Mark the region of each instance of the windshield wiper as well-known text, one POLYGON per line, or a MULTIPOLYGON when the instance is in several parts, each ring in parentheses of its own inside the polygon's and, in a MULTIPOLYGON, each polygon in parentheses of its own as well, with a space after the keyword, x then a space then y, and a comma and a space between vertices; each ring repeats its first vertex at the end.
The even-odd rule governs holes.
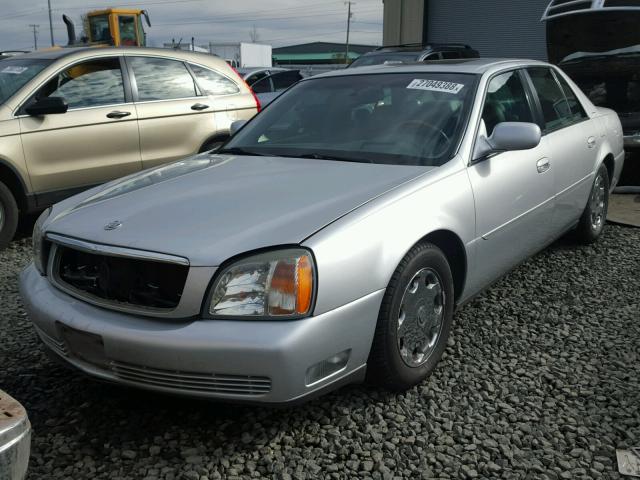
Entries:
POLYGON ((295 156, 298 158, 313 159, 330 160, 359 163, 373 163, 373 161, 369 159, 358 158, 337 156, 335 155, 320 154, 316 153, 310 153, 308 154, 304 154, 295 156))
POLYGON ((250 156, 270 156, 268 155, 248 150, 238 147, 231 147, 233 148, 228 148, 216 151, 213 153, 220 154, 245 155, 250 156))

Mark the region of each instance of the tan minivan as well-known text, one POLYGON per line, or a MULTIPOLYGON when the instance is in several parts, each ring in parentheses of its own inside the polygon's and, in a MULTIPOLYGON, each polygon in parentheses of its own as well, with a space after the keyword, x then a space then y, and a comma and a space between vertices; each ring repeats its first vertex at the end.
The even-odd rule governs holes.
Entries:
POLYGON ((19 213, 38 211, 79 191, 128 174, 213 148, 226 139, 232 122, 251 118, 259 108, 259 103, 247 85, 226 62, 215 56, 176 50, 126 47, 122 48, 67 48, 18 56, 0 61, 0 248, 5 247, 15 233, 19 213))

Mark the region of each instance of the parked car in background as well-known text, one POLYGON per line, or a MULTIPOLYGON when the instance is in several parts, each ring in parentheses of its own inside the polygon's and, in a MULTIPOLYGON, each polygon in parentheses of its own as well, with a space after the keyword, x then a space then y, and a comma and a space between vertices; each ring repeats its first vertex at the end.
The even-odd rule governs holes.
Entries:
POLYGON ((7 480, 23 480, 26 476, 30 454, 31 426, 25 409, 19 402, 0 389, 0 479, 7 480))
POLYGON ((101 183, 215 147, 228 137, 232 121, 251 118, 257 112, 257 103, 251 91, 237 74, 222 60, 211 55, 172 50, 128 47, 123 49, 113 48, 74 48, 32 53, 5 60, 0 65, 0 248, 14 236, 19 212, 38 211, 73 194, 101 183))
POLYGON ((438 60, 450 60, 466 58, 475 58, 479 57, 479 53, 468 45, 462 44, 404 44, 402 45, 380 47, 373 51, 363 54, 349 65, 349 68, 385 64, 396 64, 433 61, 438 60))
POLYGON ((262 107, 265 106, 276 98, 283 92, 291 86, 299 81, 303 78, 299 70, 291 70, 283 68, 271 67, 272 68, 254 69, 238 69, 238 71, 243 77, 245 81, 257 96, 262 107))
POLYGON ((477 60, 348 69, 301 80, 243 127, 221 148, 87 191, 44 211, 34 227, 34 261, 20 276, 20 290, 29 316, 45 346, 69 364, 97 378, 162 392, 253 402, 294 402, 365 377, 393 390, 405 390, 431 374, 446 346, 454 310, 515 266, 570 230, 580 242, 595 242, 605 227, 609 192, 617 183, 624 158, 621 125, 614 111, 595 107, 559 69, 540 61, 477 60))

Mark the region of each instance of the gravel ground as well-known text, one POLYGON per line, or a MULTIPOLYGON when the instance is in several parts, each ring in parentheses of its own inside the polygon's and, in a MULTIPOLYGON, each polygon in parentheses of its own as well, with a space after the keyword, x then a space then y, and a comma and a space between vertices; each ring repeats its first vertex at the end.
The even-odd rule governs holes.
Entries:
POLYGON ((640 297, 640 230, 609 225, 604 238, 593 247, 577 247, 561 241, 526 263, 458 313, 449 346, 435 374, 423 384, 400 396, 361 386, 351 386, 296 408, 280 409, 228 405, 194 401, 129 390, 93 382, 50 361, 43 355, 17 295, 16 276, 29 259, 29 239, 16 240, 0 257, 0 386, 22 401, 29 411, 34 430, 29 478, 120 479, 323 478, 619 478, 614 449, 640 444, 640 297))

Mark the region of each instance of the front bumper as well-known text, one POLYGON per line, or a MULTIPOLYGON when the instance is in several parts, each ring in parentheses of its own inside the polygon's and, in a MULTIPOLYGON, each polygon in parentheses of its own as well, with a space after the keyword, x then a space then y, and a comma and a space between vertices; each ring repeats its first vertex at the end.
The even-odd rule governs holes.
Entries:
POLYGON ((31 427, 25 409, 13 398, 0 389, 0 479, 22 480, 26 475, 28 465, 30 450, 31 427))
POLYGON ((230 321, 198 319, 179 320, 146 318, 100 308, 75 299, 56 288, 31 265, 20 274, 20 289, 27 311, 43 343, 57 355, 84 372, 100 379, 156 391, 235 401, 274 403, 296 402, 317 393, 363 379, 384 290, 379 291, 319 316, 293 321, 230 321), (307 385, 307 370, 312 366, 346 350, 351 351, 346 366, 332 375, 307 385))

